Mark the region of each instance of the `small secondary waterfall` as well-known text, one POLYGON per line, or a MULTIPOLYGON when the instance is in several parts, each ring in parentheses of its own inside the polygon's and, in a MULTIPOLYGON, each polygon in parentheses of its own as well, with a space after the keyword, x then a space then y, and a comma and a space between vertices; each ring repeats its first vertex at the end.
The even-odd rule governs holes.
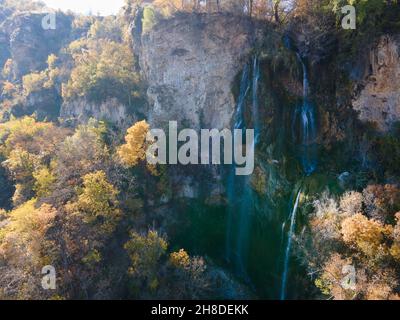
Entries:
POLYGON ((284 266, 282 278, 281 291, 281 300, 284 300, 286 295, 286 290, 288 271, 290 258, 290 254, 292 242, 292 238, 294 233, 296 222, 296 217, 300 198, 301 194, 301 190, 299 190, 295 202, 291 215, 290 223, 290 227, 288 237, 288 239, 285 251, 284 266))
POLYGON ((259 105, 258 98, 258 89, 260 74, 260 65, 259 60, 257 56, 254 56, 253 61, 253 68, 252 89, 252 118, 254 127, 255 135, 255 145, 259 141, 260 131, 259 105))
POLYGON ((293 130, 294 140, 298 143, 300 156, 303 169, 306 175, 310 175, 316 170, 317 164, 317 157, 316 140, 317 136, 315 120, 315 109, 313 104, 309 98, 309 80, 307 67, 300 54, 296 52, 297 57, 302 66, 303 72, 303 101, 300 107, 296 108, 293 120, 293 130))
POLYGON ((240 85, 240 89, 237 106, 236 110, 234 128, 237 129, 243 129, 244 127, 244 105, 246 98, 247 95, 250 89, 249 72, 249 66, 250 65, 246 64, 243 69, 241 81, 240 85))
MULTIPOLYGON (((233 165, 230 172, 228 180, 227 191, 229 206, 227 228, 226 251, 226 257, 227 261, 233 261, 236 270, 241 276, 246 276, 246 268, 245 255, 248 249, 251 218, 254 207, 253 194, 250 185, 250 176, 235 176, 235 166, 233 165)), ((245 108, 250 89, 252 90, 251 101, 251 115, 255 133, 255 141, 253 147, 255 149, 260 133, 259 107, 258 98, 258 87, 260 75, 260 66, 258 57, 254 56, 252 65, 248 63, 244 67, 241 80, 239 94, 236 111, 234 129, 244 129, 248 128, 245 118, 245 108)))

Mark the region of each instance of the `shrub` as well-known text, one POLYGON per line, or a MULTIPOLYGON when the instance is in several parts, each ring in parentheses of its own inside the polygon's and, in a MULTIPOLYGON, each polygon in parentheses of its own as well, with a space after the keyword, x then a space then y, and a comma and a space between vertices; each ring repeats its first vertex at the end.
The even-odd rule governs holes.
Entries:
POLYGON ((145 34, 151 31, 154 26, 156 23, 156 16, 155 11, 152 7, 148 6, 144 7, 142 23, 143 33, 145 34))

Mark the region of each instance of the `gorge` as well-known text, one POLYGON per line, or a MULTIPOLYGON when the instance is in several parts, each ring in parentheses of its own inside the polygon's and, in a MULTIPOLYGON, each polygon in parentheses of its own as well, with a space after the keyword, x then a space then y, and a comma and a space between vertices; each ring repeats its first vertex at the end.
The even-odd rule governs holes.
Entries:
POLYGON ((117 16, 104 17, 57 12, 57 30, 43 30, 40 23, 48 9, 26 0, 22 6, 12 0, 0 2, 0 158, 0 299, 375 299, 396 299, 400 293, 400 126, 400 3, 393 1, 370 0, 370 6, 361 1, 354 1, 359 14, 356 30, 341 29, 341 1, 322 0, 298 1, 291 11, 282 0, 274 9, 261 0, 252 2, 255 8, 222 0, 207 7, 167 1, 128 1, 117 16), (53 265, 59 276, 56 291, 42 291, 35 273, 45 264, 53 265), (355 265, 357 286, 350 288, 341 286, 342 268, 355 265), (145 159, 151 149, 151 162, 145 159))

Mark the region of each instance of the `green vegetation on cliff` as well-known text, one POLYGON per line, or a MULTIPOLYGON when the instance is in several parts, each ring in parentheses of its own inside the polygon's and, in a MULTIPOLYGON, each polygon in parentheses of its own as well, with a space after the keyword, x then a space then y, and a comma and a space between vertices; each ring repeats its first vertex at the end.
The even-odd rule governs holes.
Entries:
MULTIPOLYGON (((376 73, 390 81, 398 79, 392 67, 400 67, 400 4, 396 1, 374 0, 298 0, 290 7, 287 1, 232 1, 128 0, 120 14, 108 17, 62 14, 59 37, 44 31, 37 22, 42 19, 44 5, 28 0, 7 0, 0 3, 0 59, 1 63, 0 92, 0 299, 186 299, 237 298, 400 299, 400 142, 398 101, 394 102, 398 89, 381 82, 376 73), (237 126, 259 129, 254 174, 247 179, 232 178, 231 167, 151 166, 146 164, 146 135, 156 119, 148 114, 159 109, 164 117, 193 113, 203 122, 221 124, 222 115, 204 107, 198 112, 181 102, 201 100, 225 109, 223 114, 235 114, 237 126), (222 51, 244 56, 230 74, 233 83, 220 83, 229 78, 217 73, 209 84, 195 78, 194 72, 205 72, 219 68, 214 57, 222 51), (45 265, 53 265, 57 271, 57 290, 43 290, 38 276, 45 265), (341 8, 348 3, 357 8, 357 29, 343 30, 341 8), (366 96, 360 108, 365 111, 379 98, 383 109, 362 119, 353 108, 362 91, 366 96), (172 28, 163 32, 194 33, 170 43, 158 33, 165 24, 172 28), (205 86, 213 87, 203 97, 183 100, 205 86), (237 38, 232 21, 251 31, 237 38), (128 111, 111 110, 111 101, 116 101, 128 111), (169 60, 154 59, 154 53, 167 52, 169 60), (192 48, 203 53, 194 66, 192 48), (234 43, 225 51, 224 42, 228 34, 234 43), (237 106, 230 106, 229 96, 231 87, 237 106), (123 123, 106 118, 114 111, 123 123), (355 278, 344 278, 343 272, 354 273, 355 278), (188 48, 183 40, 194 39, 188 48), (371 82, 377 91, 367 91, 371 82), (377 119, 386 125, 382 131, 377 119), (62 116, 61 108, 72 120, 62 116)), ((180 126, 191 124, 190 119, 184 119, 180 126)))

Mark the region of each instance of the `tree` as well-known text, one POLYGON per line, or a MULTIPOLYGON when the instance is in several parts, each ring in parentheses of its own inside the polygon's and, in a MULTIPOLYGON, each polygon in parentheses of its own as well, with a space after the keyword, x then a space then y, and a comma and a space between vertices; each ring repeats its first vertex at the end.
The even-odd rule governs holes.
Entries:
POLYGON ((32 73, 27 75, 23 76, 22 83, 23 81, 23 87, 25 95, 28 95, 34 92, 42 91, 47 80, 46 74, 44 73, 32 73))
POLYGON ((159 279, 158 278, 158 271, 160 268, 160 260, 166 253, 168 245, 165 239, 159 236, 156 231, 151 230, 145 235, 141 235, 135 232, 131 232, 130 240, 123 246, 127 251, 131 261, 131 266, 129 269, 129 274, 135 279, 135 291, 142 288, 155 290, 158 286, 159 279))
POLYGON ((376 220, 380 221, 384 223, 388 222, 393 221, 394 216, 400 209, 400 189, 394 185, 370 185, 365 188, 363 192, 364 201, 365 205, 365 212, 367 216, 376 220))
POLYGON ((39 198, 47 196, 51 194, 51 188, 54 183, 56 180, 56 178, 49 168, 45 167, 43 167, 33 172, 33 176, 35 180, 34 191, 36 192, 36 196, 39 198))
POLYGON ((171 290, 176 298, 185 299, 201 299, 207 291, 210 285, 211 280, 207 277, 206 271, 207 267, 203 257, 190 257, 188 253, 183 249, 182 249, 177 252, 170 253, 169 264, 173 267, 172 272, 172 279, 169 281, 174 283, 170 284, 171 290), (175 284, 180 284, 178 289, 175 284))
POLYGON ((55 160, 55 173, 57 177, 57 184, 61 190, 67 187, 70 187, 80 183, 83 176, 94 171, 101 170, 106 170, 110 155, 108 150, 104 142, 103 137, 107 129, 102 122, 98 122, 92 119, 87 125, 82 125, 77 128, 72 136, 68 136, 60 145, 56 153, 55 160))
POLYGON ((342 228, 343 240, 348 244, 355 247, 366 255, 372 258, 379 254, 387 255, 388 253, 384 244, 385 238, 390 236, 392 234, 393 230, 391 226, 385 226, 378 222, 373 220, 370 220, 360 213, 346 219, 342 223, 342 228))
POLYGON ((36 208, 36 200, 32 199, 7 214, 7 223, 5 227, 0 228, 0 262, 2 266, 0 269, 0 297, 19 299, 47 299, 51 293, 40 290, 40 277, 36 276, 41 272, 42 267, 49 264, 52 260, 51 256, 53 243, 47 236, 48 230, 54 225, 54 221, 58 211, 46 203, 36 208))
POLYGON ((338 200, 325 193, 314 204, 314 214, 311 220, 309 234, 304 234, 298 242, 303 261, 307 264, 310 274, 317 274, 316 286, 320 289, 322 293, 337 299, 399 299, 399 293, 397 285, 400 247, 399 243, 399 224, 400 214, 395 214, 398 202, 398 189, 391 185, 370 185, 361 193, 352 191, 346 193, 338 200), (356 284, 349 286, 344 283, 345 275, 343 270, 355 271, 356 284), (382 219, 382 217, 396 217, 395 221, 389 218, 382 219))
POLYGON ((122 103, 131 106, 135 103, 141 101, 141 82, 140 75, 134 71, 136 62, 132 51, 128 44, 114 42, 107 39, 102 39, 96 40, 91 39, 87 40, 79 40, 70 44, 69 51, 75 63, 68 82, 62 85, 62 95, 65 100, 70 100, 75 98, 84 97, 90 101, 103 102, 110 98, 116 98, 122 103))
POLYGON ((82 215, 85 222, 91 224, 98 225, 107 233, 113 232, 120 218, 120 212, 118 208, 117 191, 107 180, 105 173, 101 170, 96 172, 87 174, 83 178, 83 188, 82 192, 78 197, 77 203, 72 204, 72 208, 77 211, 82 215))
POLYGON ((146 143, 146 137, 149 131, 150 127, 145 120, 135 123, 128 131, 127 129, 127 134, 125 137, 125 144, 121 146, 118 150, 118 154, 123 163, 128 166, 132 167, 137 165, 146 159, 146 152, 147 148, 146 143))
POLYGON ((144 35, 145 34, 149 32, 150 32, 156 23, 156 17, 154 9, 151 7, 149 6, 144 8, 143 13, 142 26, 144 35))
POLYGON ((61 76, 61 71, 56 65, 58 59, 56 55, 52 54, 48 56, 47 62, 48 66, 45 70, 40 72, 36 72, 23 76, 22 80, 24 93, 27 96, 35 92, 39 92, 45 89, 50 89, 54 87, 59 80, 60 74, 61 76))
POLYGON ((117 43, 122 41, 122 27, 117 17, 112 16, 108 16, 100 20, 96 20, 91 26, 88 33, 89 37, 95 39, 106 39, 117 42, 117 43))
POLYGON ((133 124, 135 125, 128 129, 125 138, 125 144, 118 148, 117 152, 120 159, 123 164, 128 167, 134 167, 139 165, 141 167, 145 166, 148 171, 154 176, 158 176, 159 174, 156 165, 154 165, 149 163, 145 164, 145 160, 147 159, 147 151, 151 143, 147 138, 149 131, 150 127, 145 120, 133 124))
POLYGON ((59 145, 69 131, 65 129, 57 127, 54 124, 45 122, 37 122, 33 117, 25 117, 20 119, 15 119, 0 125, 0 155, 4 158, 3 165, 17 184, 15 196, 15 204, 20 204, 24 201, 30 199, 33 195, 35 182, 34 173, 38 170, 49 165, 51 160, 54 156, 59 145))

